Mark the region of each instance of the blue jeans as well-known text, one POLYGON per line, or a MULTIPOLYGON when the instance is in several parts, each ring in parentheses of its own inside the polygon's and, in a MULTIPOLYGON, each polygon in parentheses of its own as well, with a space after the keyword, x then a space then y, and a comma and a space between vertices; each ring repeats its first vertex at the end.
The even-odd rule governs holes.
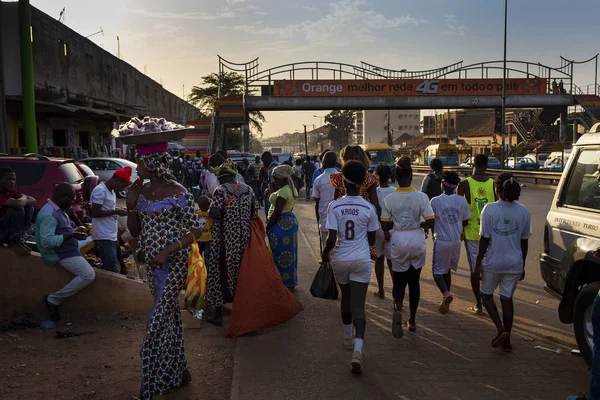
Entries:
POLYGON ((594 335, 593 339, 594 343, 594 348, 592 358, 592 374, 590 388, 588 395, 588 400, 600 400, 600 295, 595 298, 593 305, 592 319, 594 335))
POLYGON ((207 241, 209 242, 198 242, 199 250, 204 259, 205 265, 208 265, 211 255, 211 247, 212 241, 207 241))
POLYGON ((11 244, 19 243, 31 226, 34 209, 32 206, 27 206, 20 209, 11 209, 2 217, 0 217, 0 244, 4 243, 11 244))
POLYGON ((98 256, 102 259, 102 269, 113 272, 118 273, 119 271, 117 254, 118 242, 109 240, 95 240, 98 252, 98 256))
POLYGON ((311 192, 312 186, 312 177, 310 178, 307 177, 305 180, 306 188, 306 199, 310 199, 311 192))

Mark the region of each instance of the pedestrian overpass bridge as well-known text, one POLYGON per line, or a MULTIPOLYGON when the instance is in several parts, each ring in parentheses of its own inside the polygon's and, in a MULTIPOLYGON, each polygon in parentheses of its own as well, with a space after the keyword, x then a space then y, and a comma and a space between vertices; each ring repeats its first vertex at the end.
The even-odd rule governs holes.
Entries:
MULTIPOLYGON (((561 56, 559 67, 552 67, 536 62, 511 60, 506 62, 506 81, 502 79, 504 68, 504 61, 489 61, 467 64, 462 61, 439 68, 419 71, 410 71, 406 69, 389 69, 363 62, 357 65, 323 61, 312 61, 286 64, 262 70, 258 58, 246 63, 233 63, 219 56, 219 74, 234 72, 244 77, 246 85, 243 97, 237 96, 231 97, 226 88, 220 88, 213 121, 212 148, 218 147, 223 128, 234 126, 247 127, 248 113, 252 111, 268 111, 402 109, 443 109, 500 108, 505 97, 505 108, 536 108, 536 125, 542 126, 542 121, 555 120, 560 116, 565 121, 570 116, 589 129, 600 116, 600 87, 598 83, 598 54, 588 60, 582 61, 570 60, 561 56), (580 87, 575 84, 574 72, 581 64, 594 64, 595 70, 591 85, 580 87)), ((244 143, 248 144, 249 136, 246 128, 244 143)), ((527 141, 529 133, 519 132, 527 141)))

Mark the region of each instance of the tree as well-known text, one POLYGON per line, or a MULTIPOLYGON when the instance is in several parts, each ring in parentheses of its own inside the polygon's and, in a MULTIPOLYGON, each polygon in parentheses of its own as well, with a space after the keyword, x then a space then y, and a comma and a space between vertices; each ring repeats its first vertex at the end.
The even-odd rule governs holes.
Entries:
MULTIPOLYGON (((188 101, 201 109, 204 113, 210 113, 214 112, 214 104, 219 95, 219 86, 221 86, 221 97, 243 96, 245 89, 245 81, 243 76, 234 72, 223 72, 219 74, 213 73, 202 77, 200 85, 192 87, 190 94, 188 97, 188 101)), ((259 111, 253 111, 249 113, 249 127, 262 137, 262 125, 266 120, 263 114, 259 111)))
POLYGON ((256 136, 252 135, 250 137, 250 152, 256 154, 260 154, 264 152, 264 149, 261 142, 258 140, 256 136))
POLYGON ((325 126, 329 129, 328 137, 337 149, 340 149, 348 144, 348 140, 349 134, 354 130, 354 112, 350 110, 335 110, 325 116, 325 126))

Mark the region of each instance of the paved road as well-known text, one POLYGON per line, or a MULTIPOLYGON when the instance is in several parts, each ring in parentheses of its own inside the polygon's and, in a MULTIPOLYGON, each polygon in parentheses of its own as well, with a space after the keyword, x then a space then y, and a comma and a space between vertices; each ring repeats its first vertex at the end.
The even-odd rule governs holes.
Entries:
MULTIPOLYGON (((589 372, 582 358, 569 354, 576 346, 571 327, 558 322, 557 311, 558 302, 544 291, 537 256, 541 251, 544 220, 553 196, 553 191, 525 187, 521 199, 532 213, 533 231, 525 281, 521 283, 515 297, 516 316, 513 341, 514 352, 508 355, 492 349, 489 344, 495 332, 489 317, 470 314, 466 310, 473 302, 466 259, 463 251, 458 273, 453 277, 453 291, 455 298, 451 312, 444 316, 436 310, 441 297, 432 279, 431 266, 432 242, 428 242, 428 261, 421 279, 422 297, 417 321, 419 329, 415 334, 406 332, 404 339, 396 340, 391 335, 391 282, 386 275, 386 300, 380 300, 369 293, 367 299, 368 324, 365 345, 365 373, 360 377, 352 377, 349 371, 349 354, 342 349, 338 303, 311 298, 308 289, 317 266, 319 247, 313 203, 300 200, 295 210, 301 225, 299 286, 295 293, 305 306, 305 312, 281 327, 259 335, 239 339, 232 399, 284 398, 289 399, 363 398, 400 399, 440 398, 447 399, 499 399, 516 398, 539 399, 565 399, 568 394, 584 392, 589 384, 589 372), (534 345, 560 350, 559 354, 538 349, 534 345)), ((376 281, 373 275, 370 292, 376 290, 376 281)), ((420 186, 420 178, 416 177, 414 186, 420 186)))

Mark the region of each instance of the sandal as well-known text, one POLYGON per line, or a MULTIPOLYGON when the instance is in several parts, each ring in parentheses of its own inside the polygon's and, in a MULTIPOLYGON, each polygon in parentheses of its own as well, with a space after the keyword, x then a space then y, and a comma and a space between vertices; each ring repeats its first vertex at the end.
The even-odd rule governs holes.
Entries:
POLYGON ((477 306, 472 306, 467 309, 467 310, 472 313, 480 315, 481 314, 483 314, 483 310, 480 308, 475 307, 477 306))
POLYGON ((381 299, 385 299, 385 293, 384 291, 381 295, 379 291, 376 291, 374 292, 373 293, 374 296, 379 298, 381 299))

